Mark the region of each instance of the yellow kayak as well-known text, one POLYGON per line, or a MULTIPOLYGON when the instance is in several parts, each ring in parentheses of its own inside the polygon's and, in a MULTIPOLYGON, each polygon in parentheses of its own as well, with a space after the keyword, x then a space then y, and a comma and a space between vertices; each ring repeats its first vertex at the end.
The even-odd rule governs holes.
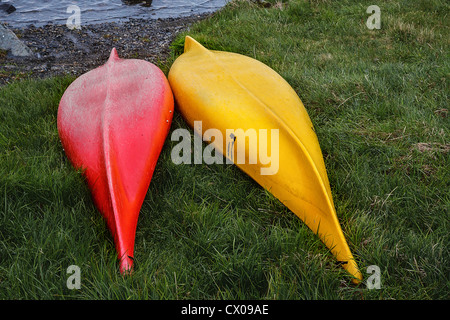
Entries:
POLYGON ((254 59, 235 53, 208 50, 191 37, 186 37, 184 53, 174 61, 168 76, 179 110, 188 123, 205 141, 209 141, 227 160, 235 164, 276 197, 303 221, 320 238, 346 270, 354 277, 353 282, 358 283, 362 277, 347 243, 337 218, 323 157, 313 125, 299 97, 289 84, 276 72, 264 64, 254 59))

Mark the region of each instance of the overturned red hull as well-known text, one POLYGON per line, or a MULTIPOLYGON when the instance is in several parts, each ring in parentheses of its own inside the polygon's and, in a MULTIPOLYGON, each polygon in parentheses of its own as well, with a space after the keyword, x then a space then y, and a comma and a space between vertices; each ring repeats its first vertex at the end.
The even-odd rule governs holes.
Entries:
POLYGON ((66 90, 60 102, 57 123, 60 139, 67 156, 75 168, 83 170, 85 176, 96 206, 105 219, 113 237, 120 262, 120 273, 132 271, 134 252, 135 235, 139 213, 145 197, 158 159, 171 125, 174 106, 173 94, 165 76, 159 68, 147 61, 135 59, 120 59, 114 48, 107 63, 77 78, 66 90))

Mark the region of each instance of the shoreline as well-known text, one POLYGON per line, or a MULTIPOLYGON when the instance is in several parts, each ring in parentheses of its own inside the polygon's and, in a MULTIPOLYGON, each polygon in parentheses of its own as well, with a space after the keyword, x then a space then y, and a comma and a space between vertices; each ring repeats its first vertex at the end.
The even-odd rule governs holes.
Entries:
POLYGON ((19 39, 33 51, 34 56, 26 58, 13 57, 8 54, 0 52, 0 87, 15 80, 27 78, 47 78, 52 76, 65 75, 69 74, 78 76, 105 63, 114 47, 118 50, 119 57, 129 59, 142 59, 157 64, 166 60, 170 52, 170 45, 179 33, 187 30, 194 23, 213 15, 215 13, 208 13, 184 17, 161 19, 135 19, 131 18, 127 21, 98 24, 83 25, 81 30, 71 30, 65 25, 48 24, 42 27, 29 26, 25 28, 19 28, 7 27, 16 34, 19 39))

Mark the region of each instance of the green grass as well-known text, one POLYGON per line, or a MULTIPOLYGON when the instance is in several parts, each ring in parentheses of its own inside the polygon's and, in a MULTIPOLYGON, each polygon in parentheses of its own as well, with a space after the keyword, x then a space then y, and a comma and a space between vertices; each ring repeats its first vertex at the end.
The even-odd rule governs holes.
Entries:
MULTIPOLYGON (((0 299, 449 299, 449 293, 449 131, 448 109, 449 51, 449 5, 444 1, 376 1, 381 10, 381 30, 369 30, 365 25, 369 1, 312 1, 282 1, 271 8, 263 8, 246 1, 234 1, 218 14, 197 24, 174 41, 172 58, 161 68, 167 73, 173 60, 182 52, 184 35, 189 34, 209 48, 241 53, 262 61, 281 74, 299 94, 314 124, 324 155, 339 219, 351 248, 365 277, 367 266, 378 265, 381 271, 381 290, 368 290, 364 284, 352 286, 348 277, 317 237, 283 205, 233 165, 174 165, 170 158, 171 148, 178 142, 166 141, 139 218, 135 250, 136 269, 132 277, 120 277, 113 242, 100 215, 95 209, 81 175, 72 169, 59 142, 56 126, 57 107, 62 94, 73 78, 55 78, 43 81, 31 80, 18 81, 0 89, 0 299), (68 290, 66 268, 77 264, 81 270, 81 290, 68 290)), ((176 112, 171 130, 188 126, 176 112)))

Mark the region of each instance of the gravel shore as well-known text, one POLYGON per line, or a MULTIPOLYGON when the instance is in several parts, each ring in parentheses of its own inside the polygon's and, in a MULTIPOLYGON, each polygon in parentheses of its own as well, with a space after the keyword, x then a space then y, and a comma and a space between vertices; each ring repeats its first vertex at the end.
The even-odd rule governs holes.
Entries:
POLYGON ((19 78, 36 77, 41 78, 64 74, 72 74, 78 76, 106 62, 113 47, 117 49, 120 58, 132 58, 143 59, 153 63, 165 60, 168 56, 170 44, 178 33, 187 30, 192 23, 210 16, 212 14, 204 14, 180 18, 158 19, 131 19, 127 22, 86 25, 79 30, 71 30, 64 25, 57 25, 49 24, 43 27, 30 26, 26 28, 17 29, 9 27, 34 53, 34 58, 21 58, 13 57, 5 52, 0 52, 0 86, 19 78))

